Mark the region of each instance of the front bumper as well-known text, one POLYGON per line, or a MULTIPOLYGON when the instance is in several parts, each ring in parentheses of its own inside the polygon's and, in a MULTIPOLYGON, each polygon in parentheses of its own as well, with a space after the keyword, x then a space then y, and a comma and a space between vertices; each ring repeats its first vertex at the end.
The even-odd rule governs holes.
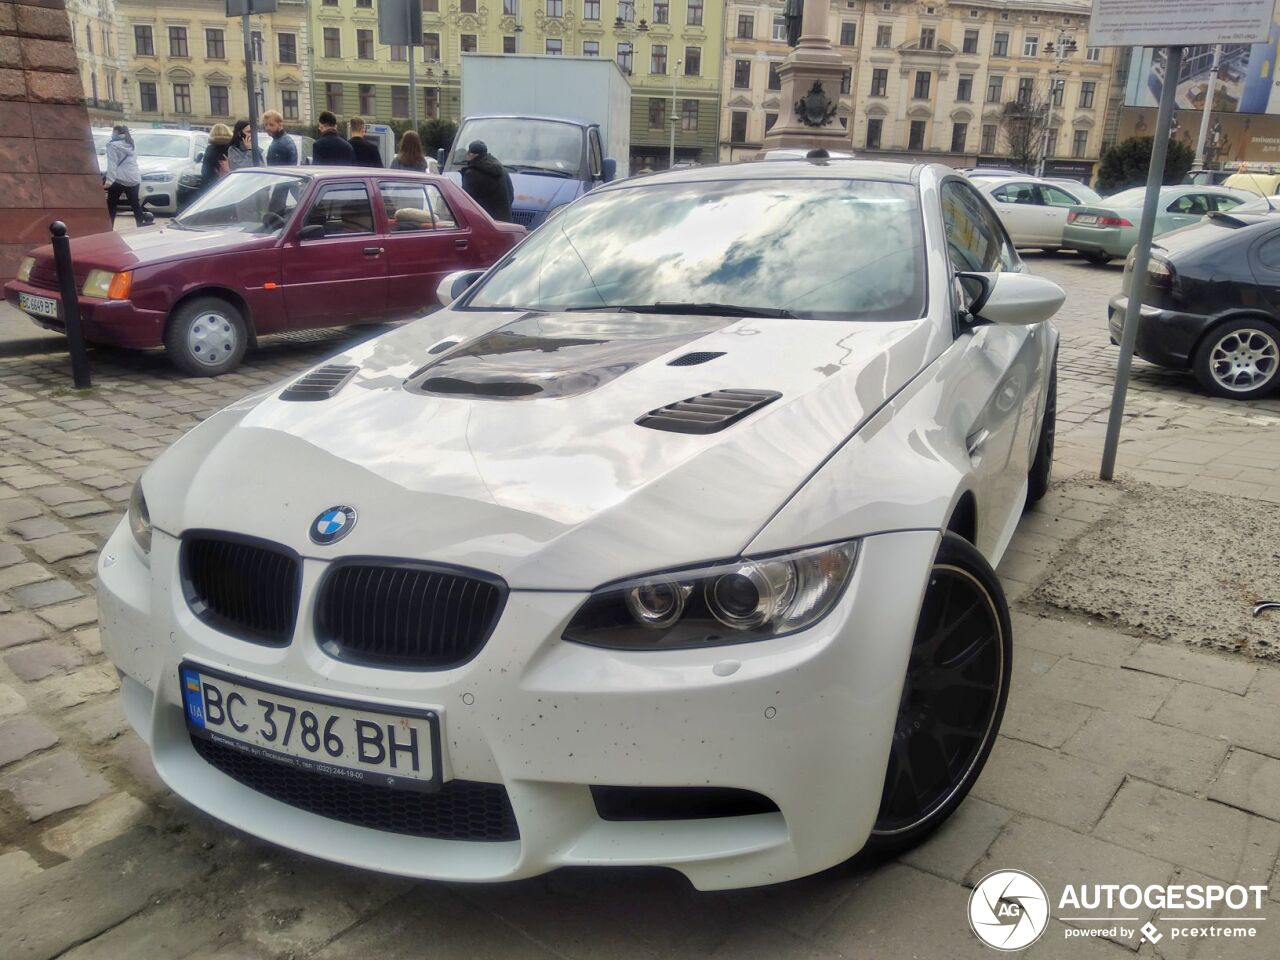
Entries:
MULTIPOLYGON (((1134 354, 1150 362, 1171 369, 1189 369, 1191 357, 1203 333, 1213 322, 1212 318, 1196 314, 1191 314, 1145 305, 1141 309, 1134 354)), ((1108 325, 1112 343, 1120 344, 1128 296, 1119 293, 1108 302, 1108 325)))
MULTIPOLYGON (((142 309, 130 300, 113 301, 80 296, 78 300, 84 338, 88 342, 130 348, 145 348, 162 346, 166 313, 142 309)), ((5 300, 19 311, 19 294, 24 292, 32 295, 61 301, 61 292, 14 279, 4 284, 5 300)), ((61 320, 28 314, 33 321, 44 328, 65 334, 65 327, 61 320)))
POLYGON ((454 669, 431 672, 391 670, 339 662, 320 650, 311 627, 314 590, 328 563, 304 559, 298 625, 290 645, 275 649, 237 640, 198 621, 183 599, 177 568, 179 541, 156 530, 149 569, 122 523, 101 553, 99 600, 104 649, 122 673, 125 715, 151 747, 157 771, 170 787, 202 810, 240 829, 302 852, 348 864, 407 876, 468 881, 516 880, 567 865, 643 865, 675 868, 702 890, 773 883, 817 872, 847 859, 864 845, 877 812, 897 706, 925 579, 939 539, 936 531, 903 532, 866 538, 852 582, 833 612, 808 631, 771 641, 707 649, 637 653, 595 649, 561 641, 561 631, 586 594, 512 590, 495 632, 474 659, 454 669), (498 842, 444 840, 392 833, 311 814, 249 789, 201 759, 186 732, 176 669, 184 658, 259 683, 389 707, 434 710, 440 717, 443 778, 502 784, 519 828, 519 840, 498 842), (703 819, 618 821, 599 816, 590 789, 592 784, 631 787, 714 787, 752 791, 776 803, 777 812, 703 819))
POLYGON ((139 195, 142 205, 164 214, 175 214, 179 208, 177 200, 179 187, 178 181, 174 178, 161 181, 143 181, 140 185, 139 195))

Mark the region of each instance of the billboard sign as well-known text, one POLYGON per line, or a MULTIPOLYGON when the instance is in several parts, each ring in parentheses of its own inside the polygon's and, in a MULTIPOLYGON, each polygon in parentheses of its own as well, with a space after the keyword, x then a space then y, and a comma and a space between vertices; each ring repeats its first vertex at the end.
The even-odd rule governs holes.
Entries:
MULTIPOLYGON (((1280 88, 1277 84, 1277 67, 1280 63, 1280 25, 1275 25, 1266 44, 1223 44, 1212 111, 1225 113, 1280 114, 1280 88)), ((1127 107, 1156 107, 1166 81, 1165 54, 1163 49, 1135 48, 1131 53, 1125 100, 1127 107)), ((1175 107, 1186 110, 1203 110, 1214 58, 1214 46, 1189 46, 1185 51, 1178 77, 1171 79, 1176 86, 1175 107)))
POLYGON ((1088 35, 1090 46, 1166 46, 1196 44, 1256 43, 1266 41, 1272 25, 1275 0, 1094 0, 1088 35))

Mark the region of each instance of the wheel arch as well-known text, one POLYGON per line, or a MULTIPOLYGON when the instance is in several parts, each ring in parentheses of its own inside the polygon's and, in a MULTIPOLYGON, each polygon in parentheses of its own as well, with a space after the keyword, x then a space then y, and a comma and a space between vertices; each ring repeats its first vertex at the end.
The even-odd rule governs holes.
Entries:
POLYGON ((977 507, 976 498, 970 490, 964 490, 959 496, 953 506, 944 531, 956 534, 971 544, 976 545, 977 523, 977 507))
POLYGON ((257 333, 252 311, 242 294, 229 287, 218 285, 204 285, 184 292, 174 303, 166 316, 162 339, 167 336, 169 327, 176 312, 192 300, 204 297, 213 297, 225 300, 238 310, 246 326, 249 347, 257 348, 257 333))
POLYGON ((1227 323, 1239 320, 1263 320, 1280 330, 1280 318, 1259 309, 1238 309, 1216 317, 1202 329, 1193 341, 1187 356, 1187 369, 1194 369, 1195 358, 1203 345, 1217 330, 1227 323))

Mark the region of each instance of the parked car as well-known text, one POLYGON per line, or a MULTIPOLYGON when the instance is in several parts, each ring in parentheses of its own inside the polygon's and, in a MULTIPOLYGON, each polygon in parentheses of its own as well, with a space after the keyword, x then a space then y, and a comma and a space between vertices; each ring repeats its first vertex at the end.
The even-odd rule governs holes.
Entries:
MULTIPOLYGON (((414 316, 433 304, 435 285, 447 272, 490 265, 526 234, 519 225, 494 223, 460 188, 438 177, 399 171, 362 172, 354 168, 297 167, 239 170, 225 177, 166 227, 126 234, 110 232, 72 240, 72 254, 86 341, 136 348, 164 346, 174 365, 194 376, 215 376, 236 368, 250 342, 260 335, 302 328, 376 322, 414 316)), ((5 285, 6 299, 47 328, 63 330, 52 248, 45 245, 23 261, 18 278, 5 285)))
MULTIPOLYGON (((1135 187, 1116 194, 1098 203, 1081 205, 1069 211, 1063 235, 1063 246, 1077 251, 1094 263, 1103 264, 1114 258, 1126 257, 1136 242, 1146 193, 1145 187, 1135 187)), ((1196 222, 1208 213, 1233 210, 1251 199, 1248 193, 1224 188, 1179 185, 1161 187, 1155 226, 1155 237, 1196 222)))
POLYGON ((1085 203, 1095 203, 1102 200, 1102 196, 1093 188, 1083 183, 1069 178, 1045 177, 1044 182, 1057 185, 1064 188, 1073 195, 1077 196, 1085 203))
POLYGON ((1065 299, 1056 284, 1025 272, 994 212, 966 180, 940 165, 785 160, 671 171, 595 187, 482 275, 465 270, 440 282, 445 309, 357 346, 204 422, 143 473, 128 515, 101 552, 98 593, 104 649, 121 674, 124 712, 149 746, 160 778, 196 806, 237 828, 309 854, 405 875, 476 881, 519 879, 570 864, 673 867, 702 889, 772 883, 823 870, 868 845, 884 855, 920 842, 955 810, 980 773, 998 730, 1010 681, 1011 630, 1006 601, 993 571, 1028 501, 1045 493, 1052 461, 1056 332, 1048 321, 1065 299))
MULTIPOLYGON (((1276 369, 1280 359, 1280 221, 1266 214, 1241 214, 1238 210, 1228 214, 1212 214, 1197 224, 1163 235, 1153 247, 1144 290, 1135 354, 1148 361, 1168 368, 1191 371, 1202 388, 1213 395, 1235 399, 1254 399, 1273 393, 1280 384, 1276 369)), ((1109 328, 1113 344, 1120 341, 1134 257, 1129 255, 1122 293, 1112 298, 1108 307, 1109 328)))
MULTIPOLYGON (((1047 176, 1039 178, 1039 182, 1054 184, 1061 187, 1065 187, 1070 193, 1079 197, 1086 202, 1092 202, 1101 199, 1101 195, 1091 187, 1073 178, 1047 176)), ((960 171, 972 179, 993 178, 1001 179, 1006 178, 1025 179, 1029 177, 1027 173, 1005 168, 965 168, 960 171)))
POLYGON ((112 133, 112 128, 96 128, 91 128, 91 133, 94 143, 96 157, 100 174, 105 174, 107 164, 106 153, 106 145, 110 140, 112 133))
POLYGON ((142 205, 155 213, 173 214, 179 211, 180 179, 194 168, 198 171, 208 137, 207 132, 190 130, 137 129, 131 131, 142 181, 139 193, 142 205))
POLYGON ((970 179, 986 196, 992 204, 1018 248, 1036 248, 1048 252, 1055 252, 1064 246, 1063 233, 1069 209, 1083 202, 1084 192, 1032 177, 981 177, 974 175, 970 179))
POLYGON ((1224 187, 1243 191, 1256 196, 1269 196, 1280 192, 1280 175, 1272 173, 1248 172, 1237 172, 1226 178, 1223 182, 1224 187))

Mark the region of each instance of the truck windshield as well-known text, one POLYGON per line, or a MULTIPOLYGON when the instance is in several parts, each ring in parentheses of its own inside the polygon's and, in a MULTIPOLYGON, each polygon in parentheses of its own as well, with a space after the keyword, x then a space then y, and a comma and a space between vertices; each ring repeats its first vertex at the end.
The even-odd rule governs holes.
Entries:
POLYGON ((475 140, 483 141, 492 155, 511 172, 540 172, 563 176, 576 176, 582 168, 584 128, 568 122, 514 118, 480 118, 467 120, 459 131, 449 161, 449 169, 455 169, 465 165, 468 145, 475 140))
POLYGON ((640 184, 629 188, 594 192, 573 204, 518 246, 462 305, 463 309, 562 311, 583 310, 791 316, 819 320, 918 320, 925 304, 925 272, 921 215, 916 189, 909 184, 829 178, 640 184))

